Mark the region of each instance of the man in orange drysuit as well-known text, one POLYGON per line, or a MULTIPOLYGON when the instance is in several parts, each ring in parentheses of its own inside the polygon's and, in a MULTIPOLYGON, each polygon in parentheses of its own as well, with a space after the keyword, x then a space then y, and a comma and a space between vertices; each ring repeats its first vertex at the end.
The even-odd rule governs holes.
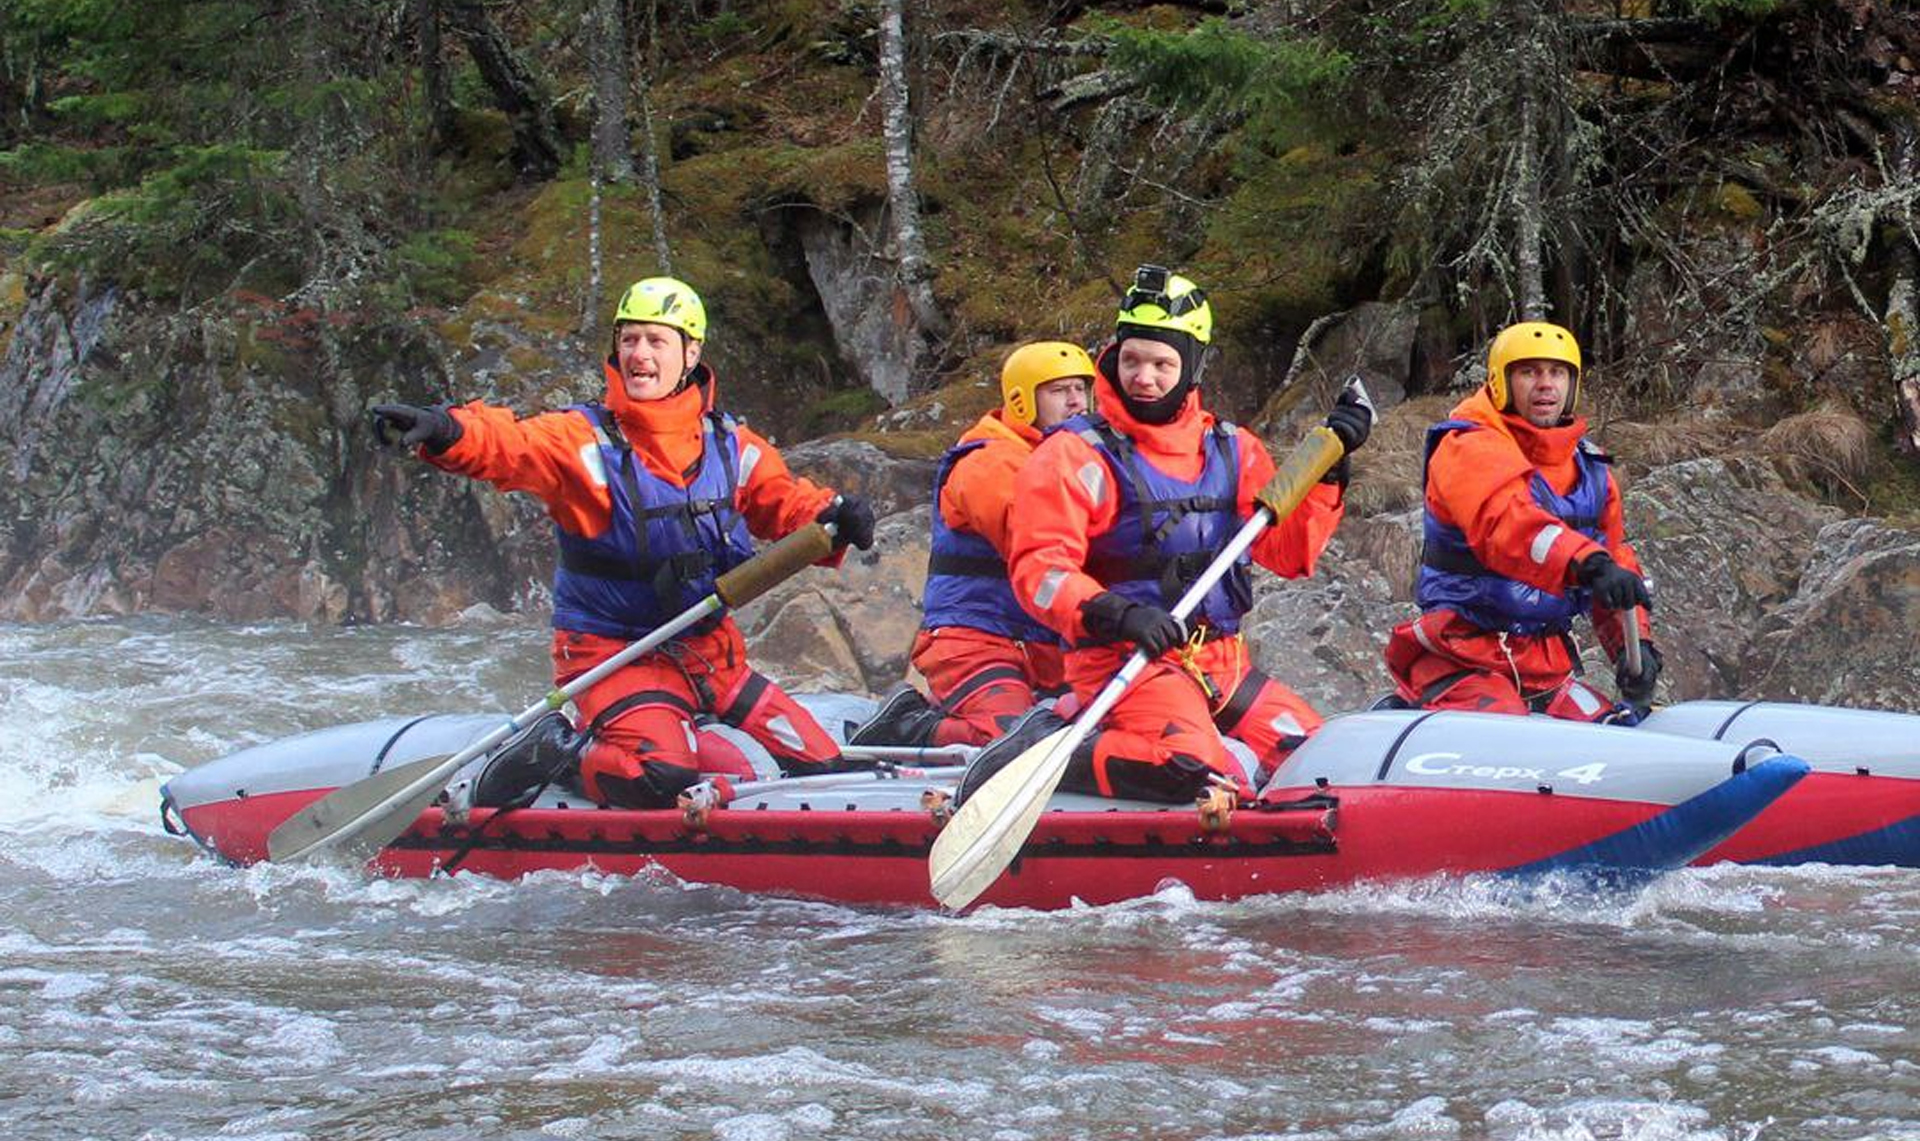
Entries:
POLYGON ((1623 715, 1606 698, 1573 677, 1579 658, 1569 632, 1575 616, 1588 611, 1603 646, 1617 663, 1616 682, 1627 705, 1642 709, 1653 693, 1662 662, 1643 611, 1637 626, 1642 652, 1639 672, 1630 670, 1623 651, 1621 613, 1652 605, 1635 553, 1625 540, 1620 491, 1608 456, 1585 438, 1586 420, 1576 415, 1582 357, 1572 332, 1551 323, 1526 322, 1504 329, 1490 345, 1487 383, 1428 431, 1426 450, 1424 546, 1416 596, 1423 615, 1394 629, 1384 653, 1401 698, 1415 706, 1519 714, 1534 712, 1586 722, 1623 715))
POLYGON ((1062 688, 1062 656, 1058 637, 1019 606, 1009 585, 1005 556, 1017 473, 1047 430, 1084 411, 1094 365, 1084 350, 1067 342, 1039 342, 1018 347, 1001 369, 1002 405, 984 414, 944 456, 936 474, 928 571, 923 597, 923 622, 912 649, 912 663, 927 680, 934 706, 909 686, 892 695, 849 741, 855 744, 982 745, 1003 733, 1044 695, 1062 688))
MULTIPOLYGON (((1211 338, 1211 309, 1195 283, 1156 266, 1142 266, 1119 311, 1114 341, 1099 355, 1094 388, 1096 412, 1066 422, 1043 441, 1019 475, 1008 552, 1015 597, 1069 644, 1065 673, 1076 699, 1086 704, 1112 679, 1137 644, 1153 660, 1071 759, 1060 787, 1104 796, 1169 801, 1193 798, 1223 778, 1243 793, 1252 791, 1220 739, 1225 732, 1250 745, 1267 772, 1322 723, 1299 695, 1255 669, 1237 626, 1253 601, 1245 556, 1208 594, 1185 627, 1168 610, 1254 513, 1276 467, 1257 437, 1202 410, 1198 388, 1203 354, 1211 338)), ((1254 544, 1251 558, 1284 577, 1307 576, 1344 513, 1344 464, 1254 544)), ((1032 740, 1052 730, 1041 711, 977 757, 962 796, 1032 740)), ((1362 397, 1348 392, 1327 420, 1349 451, 1362 446, 1373 415, 1362 397)))
MULTIPOLYGON (((557 684, 577 677, 713 593, 716 577, 752 557, 752 536, 774 540, 816 520, 836 524, 836 543, 870 547, 875 520, 866 503, 796 478, 766 439, 713 408, 715 376, 699 359, 707 329, 704 305, 690 286, 670 278, 650 278, 632 285, 619 305, 603 403, 587 403, 518 420, 511 410, 476 401, 459 407, 376 406, 375 420, 442 469, 539 496, 555 524, 560 557, 555 577, 552 654, 557 684)), ((590 741, 579 758, 584 791, 600 803, 629 808, 665 808, 701 777, 692 719, 713 714, 759 740, 788 774, 828 771, 842 764, 837 745, 802 706, 747 664, 742 634, 729 615, 711 617, 574 697, 590 741)), ((475 800, 488 804, 485 775, 475 800)))

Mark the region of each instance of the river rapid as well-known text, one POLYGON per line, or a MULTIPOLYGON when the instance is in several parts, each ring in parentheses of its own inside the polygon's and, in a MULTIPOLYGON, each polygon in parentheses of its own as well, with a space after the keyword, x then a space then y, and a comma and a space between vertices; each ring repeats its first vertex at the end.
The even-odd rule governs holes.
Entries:
POLYGON ((157 789, 170 775, 249 744, 346 721, 410 712, 520 709, 545 689, 545 632, 516 622, 441 630, 207 625, 143 618, 0 629, 0 1137, 255 1141, 332 1138, 716 1138, 726 1141, 1099 1138, 1920 1139, 1920 871, 1840 868, 1690 870, 1629 892, 1572 882, 1432 881, 1217 905, 1172 890, 1124 905, 1043 914, 990 909, 965 917, 762 898, 655 877, 544 874, 525 880, 382 881, 331 868, 225 867, 159 827, 157 789))

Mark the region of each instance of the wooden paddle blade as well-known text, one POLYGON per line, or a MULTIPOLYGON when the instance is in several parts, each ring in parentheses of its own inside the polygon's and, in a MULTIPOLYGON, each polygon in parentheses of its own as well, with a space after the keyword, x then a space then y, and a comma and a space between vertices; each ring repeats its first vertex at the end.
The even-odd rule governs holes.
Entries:
POLYGON ((433 802, 464 759, 456 755, 437 755, 382 771, 341 788, 313 802, 275 828, 268 836, 268 860, 278 863, 297 860, 317 850, 351 843, 350 858, 357 862, 386 845, 406 831, 433 802))
POLYGON ((1086 732, 1071 725, 1056 731, 1021 753, 967 797, 936 838, 929 856, 931 892, 942 905, 956 910, 964 908, 984 893, 1013 861, 1064 774, 1073 751, 1086 732))

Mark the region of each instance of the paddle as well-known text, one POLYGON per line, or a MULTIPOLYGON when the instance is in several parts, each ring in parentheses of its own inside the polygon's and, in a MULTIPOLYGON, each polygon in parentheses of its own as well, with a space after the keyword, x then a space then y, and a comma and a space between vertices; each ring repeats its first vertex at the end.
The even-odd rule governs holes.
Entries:
MULTIPOLYGON (((1072 724, 1048 736, 1020 754, 966 798, 935 840, 928 860, 932 893, 942 905, 958 910, 970 904, 994 882, 1017 855, 1063 775, 1075 748, 1090 734, 1148 663, 1146 653, 1136 649, 1122 668, 1072 724)), ((1283 461, 1268 487, 1277 490, 1278 509, 1262 505, 1173 606, 1171 614, 1184 622, 1215 584, 1271 524, 1291 514, 1323 475, 1344 456, 1344 446, 1331 429, 1317 426, 1283 461)))
POLYGON ((546 712, 561 707, 574 696, 698 622, 726 608, 735 608, 757 597, 802 568, 831 554, 832 532, 821 524, 808 524, 717 579, 714 593, 563 687, 559 687, 502 726, 450 757, 431 757, 371 776, 324 796, 277 826, 268 837, 269 860, 291 862, 356 839, 355 849, 371 854, 401 835, 437 797, 450 777, 471 759, 484 754, 546 712))
MULTIPOLYGON (((1635 677, 1641 675, 1642 659, 1638 606, 1631 606, 1621 613, 1621 622, 1623 638, 1623 660, 1628 674, 1635 677)), ((1651 703, 1627 702, 1636 719, 1643 719, 1649 715, 1651 703)))

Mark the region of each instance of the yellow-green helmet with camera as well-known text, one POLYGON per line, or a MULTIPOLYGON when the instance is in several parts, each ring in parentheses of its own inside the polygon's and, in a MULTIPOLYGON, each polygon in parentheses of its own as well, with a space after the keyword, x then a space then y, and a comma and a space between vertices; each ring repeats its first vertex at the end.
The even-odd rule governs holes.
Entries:
POLYGON ((1142 265, 1137 270, 1133 284, 1124 296, 1116 318, 1117 334, 1124 337, 1127 327, 1155 329, 1187 334, 1201 345, 1211 344, 1212 314, 1205 292, 1189 279, 1156 265, 1142 265))

